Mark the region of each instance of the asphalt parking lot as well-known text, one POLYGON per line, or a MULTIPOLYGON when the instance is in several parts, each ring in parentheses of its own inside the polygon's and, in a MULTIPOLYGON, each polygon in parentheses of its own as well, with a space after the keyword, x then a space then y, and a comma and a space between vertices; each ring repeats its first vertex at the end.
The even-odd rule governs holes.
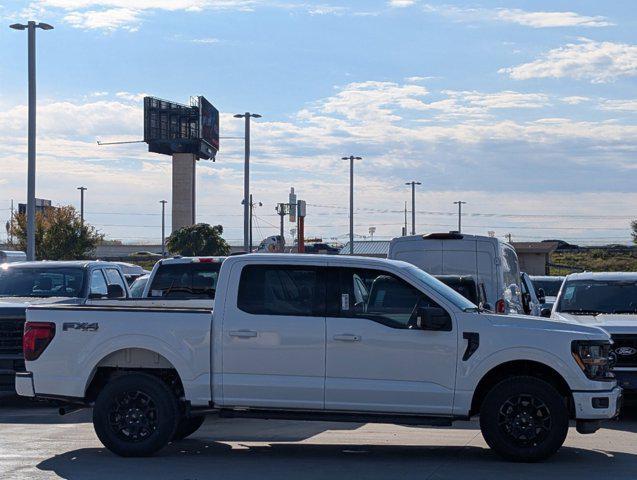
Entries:
POLYGON ((637 478, 637 409, 626 410, 621 421, 609 423, 595 435, 579 436, 572 427, 564 447, 549 461, 538 464, 513 464, 502 461, 485 446, 476 422, 459 423, 453 428, 419 428, 388 425, 249 420, 218 420, 210 417, 201 429, 189 439, 171 445, 152 458, 119 458, 103 448, 94 433, 90 420, 90 411, 81 411, 61 418, 53 408, 0 407, 0 479, 58 478, 69 479, 189 479, 316 479, 320 478, 411 479, 527 479, 550 478, 561 479, 604 478, 616 480, 637 478))

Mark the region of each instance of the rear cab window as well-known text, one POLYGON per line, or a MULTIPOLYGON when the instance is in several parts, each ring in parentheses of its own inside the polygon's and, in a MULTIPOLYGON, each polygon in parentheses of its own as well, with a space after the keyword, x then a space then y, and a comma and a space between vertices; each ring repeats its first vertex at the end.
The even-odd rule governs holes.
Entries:
POLYGON ((156 297, 176 299, 214 299, 216 290, 218 276, 222 261, 213 261, 211 262, 169 263, 161 264, 158 268, 148 291, 150 297, 156 297))

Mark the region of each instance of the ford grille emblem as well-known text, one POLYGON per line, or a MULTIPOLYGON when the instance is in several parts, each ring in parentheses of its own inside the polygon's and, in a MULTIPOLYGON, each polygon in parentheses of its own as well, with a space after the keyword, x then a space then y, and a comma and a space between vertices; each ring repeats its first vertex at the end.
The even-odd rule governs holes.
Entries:
POLYGON ((637 349, 632 347, 620 347, 616 349, 615 348, 615 353, 620 356, 632 356, 636 354, 637 354, 637 349))

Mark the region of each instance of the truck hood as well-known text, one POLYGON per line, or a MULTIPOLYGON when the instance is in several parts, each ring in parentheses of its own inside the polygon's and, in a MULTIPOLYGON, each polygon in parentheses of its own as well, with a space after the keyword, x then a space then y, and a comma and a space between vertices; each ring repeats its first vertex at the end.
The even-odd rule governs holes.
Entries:
POLYGON ((583 325, 599 327, 612 333, 637 333, 637 314, 600 314, 595 316, 591 315, 576 315, 568 313, 555 312, 552 316, 554 319, 583 325))
POLYGON ((608 334, 603 329, 596 325, 588 325, 557 318, 548 318, 525 315, 499 315, 491 314, 487 316, 493 326, 502 328, 524 330, 528 329, 539 330, 545 330, 548 332, 556 332, 580 338, 584 336, 593 339, 608 339, 608 334))
POLYGON ((77 304, 81 302, 81 300, 77 298, 61 297, 0 297, 0 308, 4 308, 27 307, 31 305, 43 305, 63 303, 70 304, 77 304))

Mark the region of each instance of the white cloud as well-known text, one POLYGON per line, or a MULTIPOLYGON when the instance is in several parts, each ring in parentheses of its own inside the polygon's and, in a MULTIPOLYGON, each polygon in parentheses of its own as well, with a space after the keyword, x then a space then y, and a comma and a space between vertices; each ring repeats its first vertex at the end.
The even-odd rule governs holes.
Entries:
POLYGON ((523 80, 534 78, 562 78, 566 77, 582 80, 589 80, 594 83, 603 83, 613 81, 619 77, 626 76, 637 76, 637 45, 608 42, 599 42, 583 38, 577 43, 572 43, 549 51, 540 58, 532 62, 523 64, 514 67, 499 69, 500 73, 508 74, 512 79, 523 80))
POLYGON ((569 96, 561 98, 561 102, 571 105, 577 105, 590 100, 590 98, 585 96, 569 96))
POLYGON ((151 95, 147 93, 133 93, 122 91, 120 91, 115 94, 118 98, 132 102, 139 102, 143 101, 143 98, 151 95))
POLYGON ((417 0, 389 0, 389 5, 392 7, 397 7, 399 8, 411 6, 415 4, 417 0))
POLYGON ((194 39, 191 41, 192 43, 203 44, 215 44, 220 42, 220 40, 216 38, 208 37, 206 38, 200 38, 194 39))
POLYGON ((600 104, 599 108, 603 110, 618 111, 637 112, 637 99, 633 99, 629 100, 605 100, 600 104))
POLYGON ((573 12, 535 11, 531 12, 520 9, 500 8, 493 9, 481 8, 459 7, 451 5, 438 5, 424 4, 425 12, 437 13, 458 22, 494 22, 511 23, 536 28, 565 27, 604 27, 614 25, 603 16, 586 16, 573 12))
POLYGON ((131 31, 136 31, 140 20, 140 11, 127 8, 113 8, 109 9, 96 11, 72 11, 63 17, 64 21, 76 28, 89 29, 97 29, 110 30, 123 29, 131 31))

